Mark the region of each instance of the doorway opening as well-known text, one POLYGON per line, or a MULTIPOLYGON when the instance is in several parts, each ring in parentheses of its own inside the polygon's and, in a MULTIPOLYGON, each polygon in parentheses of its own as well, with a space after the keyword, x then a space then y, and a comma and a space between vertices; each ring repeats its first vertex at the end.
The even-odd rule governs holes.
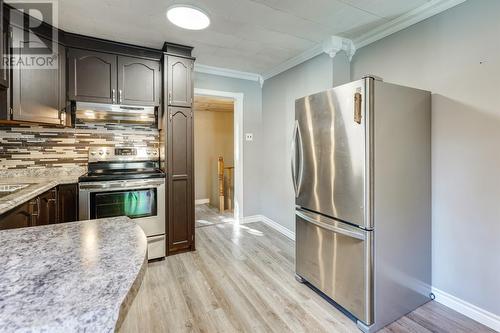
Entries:
POLYGON ((241 163, 242 115, 242 94, 207 90, 195 89, 194 106, 194 133, 195 197, 195 215, 196 227, 201 227, 225 223, 237 222, 242 215, 242 167, 241 163))

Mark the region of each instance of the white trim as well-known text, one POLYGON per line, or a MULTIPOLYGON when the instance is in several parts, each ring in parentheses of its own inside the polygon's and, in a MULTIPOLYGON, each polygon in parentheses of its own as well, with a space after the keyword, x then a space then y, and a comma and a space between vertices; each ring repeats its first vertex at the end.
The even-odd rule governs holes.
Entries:
MULTIPOLYGON (((354 50, 375 42, 381 39, 442 12, 466 1, 467 0, 431 0, 423 5, 400 16, 384 24, 353 40, 354 46, 354 50)), ((294 67, 325 52, 331 56, 336 54, 336 52, 332 52, 330 47, 331 39, 327 39, 325 42, 318 44, 296 56, 278 65, 261 76, 266 80, 294 67)), ((353 52, 346 50, 349 56, 352 57, 353 52)), ((338 38, 334 36, 332 38, 338 38)))
POLYGON ((253 216, 249 216, 241 218, 238 221, 237 219, 238 224, 244 224, 256 222, 263 222, 263 216, 261 215, 251 215, 253 216))
POLYGON ((263 215, 255 215, 251 216, 248 216, 241 219, 239 219, 239 224, 244 224, 256 222, 261 222, 265 224, 274 229, 288 238, 294 241, 295 241, 295 233, 278 223, 263 215))
POLYGON ((479 307, 454 296, 434 287, 433 286, 432 291, 436 297, 435 300, 440 303, 470 318, 496 331, 500 331, 500 316, 485 310, 479 307))
POLYGON ((404 14, 382 25, 359 37, 354 40, 355 45, 358 49, 404 29, 451 8, 464 2, 467 0, 432 0, 419 7, 404 14))
MULTIPOLYGON (((496 331, 500 331, 500 316, 490 312, 457 297, 447 293, 437 288, 432 287, 432 292, 435 296, 435 301, 436 301, 480 323, 496 331)), ((295 241, 295 233, 263 215, 251 215, 243 218, 239 220, 239 224, 244 224, 256 222, 261 222, 276 230, 290 239, 295 241)))
POLYGON ((356 47, 354 45, 353 41, 349 39, 336 36, 332 36, 323 42, 323 52, 327 53, 331 58, 334 58, 338 52, 343 51, 345 52, 349 59, 350 62, 356 51, 356 47))
POLYGON ((206 199, 199 199, 195 200, 195 205, 199 205, 208 204, 210 203, 210 199, 208 198, 204 198, 206 199))
POLYGON ((216 75, 226 77, 241 79, 245 80, 254 81, 261 83, 262 81, 262 76, 259 74, 253 73, 234 70, 230 69, 211 66, 196 63, 194 68, 195 72, 216 75))
POLYGON ((295 241, 295 233, 276 222, 265 216, 262 216, 262 222, 279 232, 290 239, 294 241, 295 241))
POLYGON ((300 64, 321 54, 324 52, 323 47, 323 43, 317 45, 312 48, 307 50, 296 56, 278 65, 271 70, 266 73, 262 74, 263 79, 266 80, 288 70, 300 64))
POLYGON ((240 93, 221 91, 207 89, 195 88, 193 93, 196 95, 211 96, 231 98, 234 100, 234 178, 234 215, 235 219, 241 219, 243 216, 243 172, 243 159, 244 155, 243 148, 244 147, 243 142, 244 131, 243 122, 243 106, 244 94, 240 93))

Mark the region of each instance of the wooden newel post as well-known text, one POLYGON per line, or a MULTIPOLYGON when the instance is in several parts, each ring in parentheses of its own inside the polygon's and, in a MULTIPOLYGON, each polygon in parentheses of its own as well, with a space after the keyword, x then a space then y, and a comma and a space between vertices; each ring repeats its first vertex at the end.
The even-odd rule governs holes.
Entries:
POLYGON ((219 210, 221 213, 224 212, 224 164, 223 157, 219 155, 218 162, 218 182, 219 202, 219 210))

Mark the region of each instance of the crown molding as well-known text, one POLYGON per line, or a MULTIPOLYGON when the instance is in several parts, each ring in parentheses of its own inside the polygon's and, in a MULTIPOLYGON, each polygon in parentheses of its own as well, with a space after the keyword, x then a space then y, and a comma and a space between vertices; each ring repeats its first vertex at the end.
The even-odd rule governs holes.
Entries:
POLYGON ((302 63, 323 53, 324 52, 322 44, 318 44, 312 48, 308 49, 296 56, 278 65, 271 70, 267 72, 262 75, 263 79, 266 80, 281 73, 298 65, 302 63))
POLYGON ((426 19, 465 2, 467 0, 431 0, 425 4, 398 17, 382 25, 359 37, 354 39, 354 43, 357 49, 370 44, 422 21, 426 19))
POLYGON ((240 71, 229 69, 195 63, 195 67, 194 68, 195 72, 216 75, 220 76, 259 82, 262 86, 263 81, 262 76, 259 74, 247 72, 240 71))
POLYGON ((345 51, 351 61, 356 49, 353 42, 349 39, 336 36, 331 36, 321 43, 312 48, 307 50, 296 56, 282 63, 274 68, 270 71, 262 75, 263 79, 266 80, 279 74, 298 65, 323 53, 327 54, 333 59, 338 52, 345 51))
POLYGON ((356 48, 352 40, 336 36, 332 36, 323 42, 323 52, 327 53, 331 58, 334 58, 338 52, 343 51, 345 52, 349 59, 350 62, 356 51, 356 48))
POLYGON ((296 66, 323 53, 327 53, 332 58, 340 51, 345 51, 349 58, 351 60, 357 49, 368 45, 426 19, 467 1, 468 0, 431 0, 425 4, 394 19, 351 41, 351 40, 336 36, 332 36, 324 41, 306 50, 300 54, 278 65, 262 75, 256 73, 252 73, 204 65, 196 63, 195 68, 196 72, 216 75, 259 82, 262 87, 264 81, 296 66))
POLYGON ((324 52, 333 57, 341 50, 345 51, 350 60, 357 49, 377 41, 437 14, 465 2, 467 0, 431 0, 425 4, 390 21, 355 39, 351 42, 347 39, 333 36, 322 43, 317 45, 290 59, 280 64, 268 72, 262 75, 263 79, 266 80, 319 55, 324 52))

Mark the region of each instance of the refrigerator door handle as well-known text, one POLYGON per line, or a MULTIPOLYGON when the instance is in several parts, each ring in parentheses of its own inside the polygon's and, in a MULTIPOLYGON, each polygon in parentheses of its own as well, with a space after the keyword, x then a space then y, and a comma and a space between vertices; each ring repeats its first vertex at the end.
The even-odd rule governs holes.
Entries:
POLYGON ((300 122, 296 121, 296 125, 297 129, 296 133, 299 140, 298 150, 299 156, 299 171, 298 175, 297 192, 296 196, 298 197, 301 188, 303 175, 304 156, 303 147, 303 143, 299 123, 300 122))
MULTIPOLYGON (((299 192, 300 184, 301 183, 297 184, 297 163, 296 159, 297 155, 297 140, 298 136, 300 139, 299 124, 297 120, 296 119, 294 126, 294 130, 293 134, 292 143, 291 154, 292 152, 291 161, 291 168, 293 187, 294 187, 295 197, 298 197, 299 192)), ((302 164, 302 160, 303 158, 302 155, 302 150, 303 149, 299 148, 299 158, 302 164)), ((301 172, 298 173, 301 174, 301 172)))
POLYGON ((320 215, 314 214, 314 218, 311 213, 307 213, 303 211, 296 210, 296 215, 304 220, 317 226, 324 229, 353 238, 361 240, 366 240, 366 236, 364 230, 355 230, 354 231, 355 227, 345 227, 341 226, 341 222, 331 219, 325 217, 320 215), (324 222, 326 221, 331 223, 324 222))

